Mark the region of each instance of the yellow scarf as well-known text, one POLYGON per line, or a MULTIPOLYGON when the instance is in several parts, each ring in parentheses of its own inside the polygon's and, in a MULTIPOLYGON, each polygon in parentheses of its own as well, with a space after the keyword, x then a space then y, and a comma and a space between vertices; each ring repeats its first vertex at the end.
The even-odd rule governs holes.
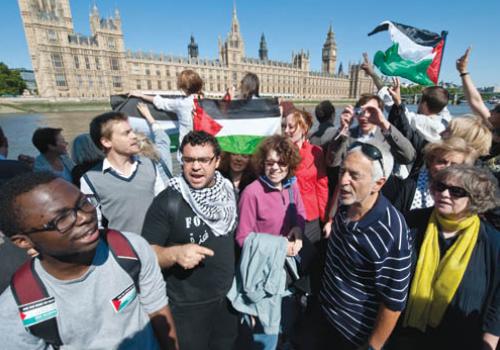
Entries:
POLYGON ((427 325, 434 327, 439 325, 446 310, 457 290, 467 267, 478 237, 480 222, 478 215, 471 216, 459 221, 449 220, 439 215, 434 208, 430 218, 420 252, 415 273, 412 282, 407 309, 405 313, 404 325, 417 328, 424 332, 427 325), (449 232, 460 231, 459 236, 456 241, 447 251, 441 260, 438 237, 438 227, 449 232))

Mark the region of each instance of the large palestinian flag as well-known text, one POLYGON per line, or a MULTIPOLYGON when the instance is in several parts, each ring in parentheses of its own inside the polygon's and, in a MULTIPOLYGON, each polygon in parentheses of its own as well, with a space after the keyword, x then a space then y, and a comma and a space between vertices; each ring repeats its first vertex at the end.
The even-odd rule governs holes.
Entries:
POLYGON ((375 55, 373 61, 375 66, 384 74, 390 76, 399 76, 422 85, 437 85, 438 79, 447 32, 443 31, 441 35, 436 33, 389 21, 384 21, 371 32, 368 34, 369 36, 388 29, 393 43, 391 47, 384 52, 378 51, 375 55))
MULTIPOLYGON (((262 139, 279 132, 281 126, 279 105, 277 99, 259 99, 226 101, 209 99, 197 100, 193 121, 194 130, 203 130, 215 136, 218 140, 223 150, 231 153, 248 154, 253 154, 262 139)), ((113 95, 111 99, 111 106, 113 110, 122 112, 129 117, 133 128, 146 132, 150 132, 146 122, 137 111, 137 103, 144 102, 148 107, 159 124, 170 136, 172 143, 172 151, 178 148, 178 123, 176 114, 156 109, 153 104, 134 97, 129 98, 125 95, 113 95)))

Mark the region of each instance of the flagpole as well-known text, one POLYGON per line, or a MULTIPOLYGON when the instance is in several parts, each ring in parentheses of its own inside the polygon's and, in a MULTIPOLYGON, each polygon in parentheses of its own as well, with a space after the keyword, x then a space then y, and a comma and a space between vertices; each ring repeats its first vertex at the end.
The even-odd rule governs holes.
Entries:
POLYGON ((441 57, 440 61, 439 70, 437 76, 437 82, 439 85, 439 77, 441 69, 443 59, 444 55, 444 51, 446 43, 446 39, 447 37, 448 31, 443 31, 442 30, 441 35, 443 39, 443 45, 441 57))

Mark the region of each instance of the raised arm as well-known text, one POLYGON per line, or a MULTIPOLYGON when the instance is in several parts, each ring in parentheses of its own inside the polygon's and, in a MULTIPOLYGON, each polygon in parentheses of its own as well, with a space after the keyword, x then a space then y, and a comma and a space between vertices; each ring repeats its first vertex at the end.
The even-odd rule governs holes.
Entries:
POLYGON ((471 46, 465 52, 456 62, 456 67, 460 75, 462 82, 464 94, 473 112, 482 118, 488 127, 492 127, 488 119, 491 115, 489 110, 485 104, 479 92, 475 86, 473 82, 470 74, 468 70, 469 54, 470 56, 471 46))
POLYGON ((381 90, 384 85, 382 81, 378 75, 375 72, 366 52, 364 53, 363 54, 363 62, 361 65, 361 69, 369 76, 370 76, 377 88, 377 90, 381 90))

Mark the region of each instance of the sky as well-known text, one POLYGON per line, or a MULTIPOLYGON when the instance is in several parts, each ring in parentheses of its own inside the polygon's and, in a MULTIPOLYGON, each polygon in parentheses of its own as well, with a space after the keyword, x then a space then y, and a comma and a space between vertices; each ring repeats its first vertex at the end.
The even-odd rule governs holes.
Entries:
MULTIPOLYGON (((361 0, 351 1, 313 0, 309 1, 287 0, 237 0, 236 6, 247 57, 258 57, 259 40, 262 33, 266 36, 270 59, 290 62, 292 51, 309 50, 312 70, 319 71, 321 67, 321 51, 329 26, 332 25, 337 45, 337 65, 342 62, 345 70, 349 62, 361 61, 363 52, 367 52, 371 58, 377 50, 386 50, 391 44, 388 32, 382 32, 368 38, 367 34, 383 20, 390 20, 439 33, 445 29, 448 33, 441 73, 439 79, 446 82, 460 83, 454 63, 465 51, 468 46, 472 46, 469 68, 472 77, 477 86, 500 86, 500 21, 500 0, 469 1, 459 0, 421 0, 417 1, 385 0, 361 0)), ((199 46, 200 58, 217 58, 217 41, 218 35, 225 39, 230 28, 234 0, 144 0, 138 1, 112 0, 70 0, 75 32, 90 35, 89 15, 90 9, 95 2, 102 17, 111 16, 117 7, 120 11, 126 49, 186 56, 190 34, 194 35, 199 46)), ((18 6, 17 0, 5 0, 0 2, 0 61, 13 68, 23 67, 32 68, 18 6)))

